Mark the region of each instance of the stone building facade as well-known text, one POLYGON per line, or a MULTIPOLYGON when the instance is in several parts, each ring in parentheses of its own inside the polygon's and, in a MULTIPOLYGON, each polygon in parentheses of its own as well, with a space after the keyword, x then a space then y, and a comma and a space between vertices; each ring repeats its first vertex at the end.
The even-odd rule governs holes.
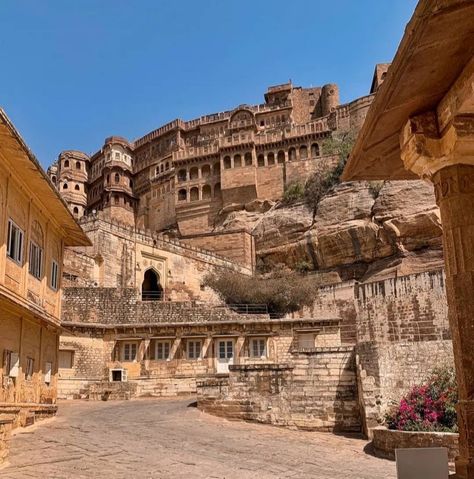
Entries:
MULTIPOLYGON (((229 248, 229 238, 214 231, 217 215, 222 209, 255 201, 280 199, 286 187, 295 182, 304 182, 311 173, 333 161, 334 157, 325 155, 323 143, 337 131, 359 130, 374 94, 340 105, 338 86, 333 84, 311 88, 298 87, 290 83, 269 87, 265 95, 265 103, 257 105, 241 105, 230 111, 210 114, 188 121, 177 119, 132 142, 117 136, 108 137, 101 149, 91 156, 77 151, 63 151, 49 170, 49 174, 76 217, 100 214, 102 218, 148 231, 153 234, 170 230, 188 244, 235 257, 234 248, 229 248)), ((246 248, 244 256, 252 255, 250 242, 243 231, 234 231, 233 241, 246 248)))
POLYGON ((45 416, 55 414, 56 408, 59 334, 60 336, 61 276, 64 246, 90 245, 88 238, 77 224, 47 176, 3 111, 0 109, 0 330, 0 356, 2 363, 0 370, 0 463, 7 453, 4 443, 8 430, 12 426, 25 425, 45 416))

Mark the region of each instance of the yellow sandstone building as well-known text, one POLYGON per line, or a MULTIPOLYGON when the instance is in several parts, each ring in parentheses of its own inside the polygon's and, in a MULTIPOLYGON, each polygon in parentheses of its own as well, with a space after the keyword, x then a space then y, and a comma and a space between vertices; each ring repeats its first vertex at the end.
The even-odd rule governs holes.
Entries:
MULTIPOLYGON (((0 335, 0 357, 2 361, 0 372, 0 442, 10 427, 31 423, 37 417, 43 417, 55 413, 58 361, 58 347, 60 331, 61 281, 64 246, 90 245, 89 240, 78 225, 37 160, 28 148, 4 112, 0 109, 0 335)), ((5 448, 0 453, 0 461, 5 455, 5 448)))

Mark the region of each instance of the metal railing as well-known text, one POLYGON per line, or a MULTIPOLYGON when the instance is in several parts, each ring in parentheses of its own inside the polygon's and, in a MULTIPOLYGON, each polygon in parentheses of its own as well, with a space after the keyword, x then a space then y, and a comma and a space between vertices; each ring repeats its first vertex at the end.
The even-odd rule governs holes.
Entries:
POLYGON ((164 290, 160 291, 142 291, 141 296, 141 300, 144 301, 164 301, 165 299, 165 294, 164 290))
POLYGON ((231 310, 240 314, 268 314, 268 306, 265 304, 226 304, 225 306, 231 310))

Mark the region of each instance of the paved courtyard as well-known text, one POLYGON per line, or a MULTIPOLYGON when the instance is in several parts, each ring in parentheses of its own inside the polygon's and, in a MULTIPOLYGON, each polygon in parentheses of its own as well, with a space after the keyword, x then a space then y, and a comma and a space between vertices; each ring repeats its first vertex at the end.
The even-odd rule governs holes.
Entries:
POLYGON ((0 471, 2 479, 46 478, 50 479, 115 478, 174 478, 265 479, 269 478, 376 479, 396 477, 394 463, 372 457, 363 451, 366 441, 329 434, 295 431, 263 425, 231 422, 204 414, 190 406, 191 400, 147 400, 111 402, 66 402, 60 404, 60 411, 56 419, 48 420, 15 434, 11 442, 10 464, 0 471))

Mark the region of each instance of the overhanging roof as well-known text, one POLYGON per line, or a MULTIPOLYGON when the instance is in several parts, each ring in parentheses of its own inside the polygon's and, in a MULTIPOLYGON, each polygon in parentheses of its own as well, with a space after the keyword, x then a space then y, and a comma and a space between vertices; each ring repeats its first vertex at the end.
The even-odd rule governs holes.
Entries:
POLYGON ((41 209, 51 217, 63 231, 65 246, 91 246, 90 240, 76 221, 54 186, 36 158, 30 150, 1 107, 0 109, 0 155, 12 164, 8 166, 14 169, 18 175, 36 198, 37 203, 41 204, 41 209))
POLYGON ((409 117, 434 108, 444 96, 474 54, 474 0, 420 0, 411 19, 406 28, 405 33, 383 83, 379 89, 371 106, 343 174, 343 180, 416 179, 416 175, 404 169, 400 154, 399 134, 409 117))

